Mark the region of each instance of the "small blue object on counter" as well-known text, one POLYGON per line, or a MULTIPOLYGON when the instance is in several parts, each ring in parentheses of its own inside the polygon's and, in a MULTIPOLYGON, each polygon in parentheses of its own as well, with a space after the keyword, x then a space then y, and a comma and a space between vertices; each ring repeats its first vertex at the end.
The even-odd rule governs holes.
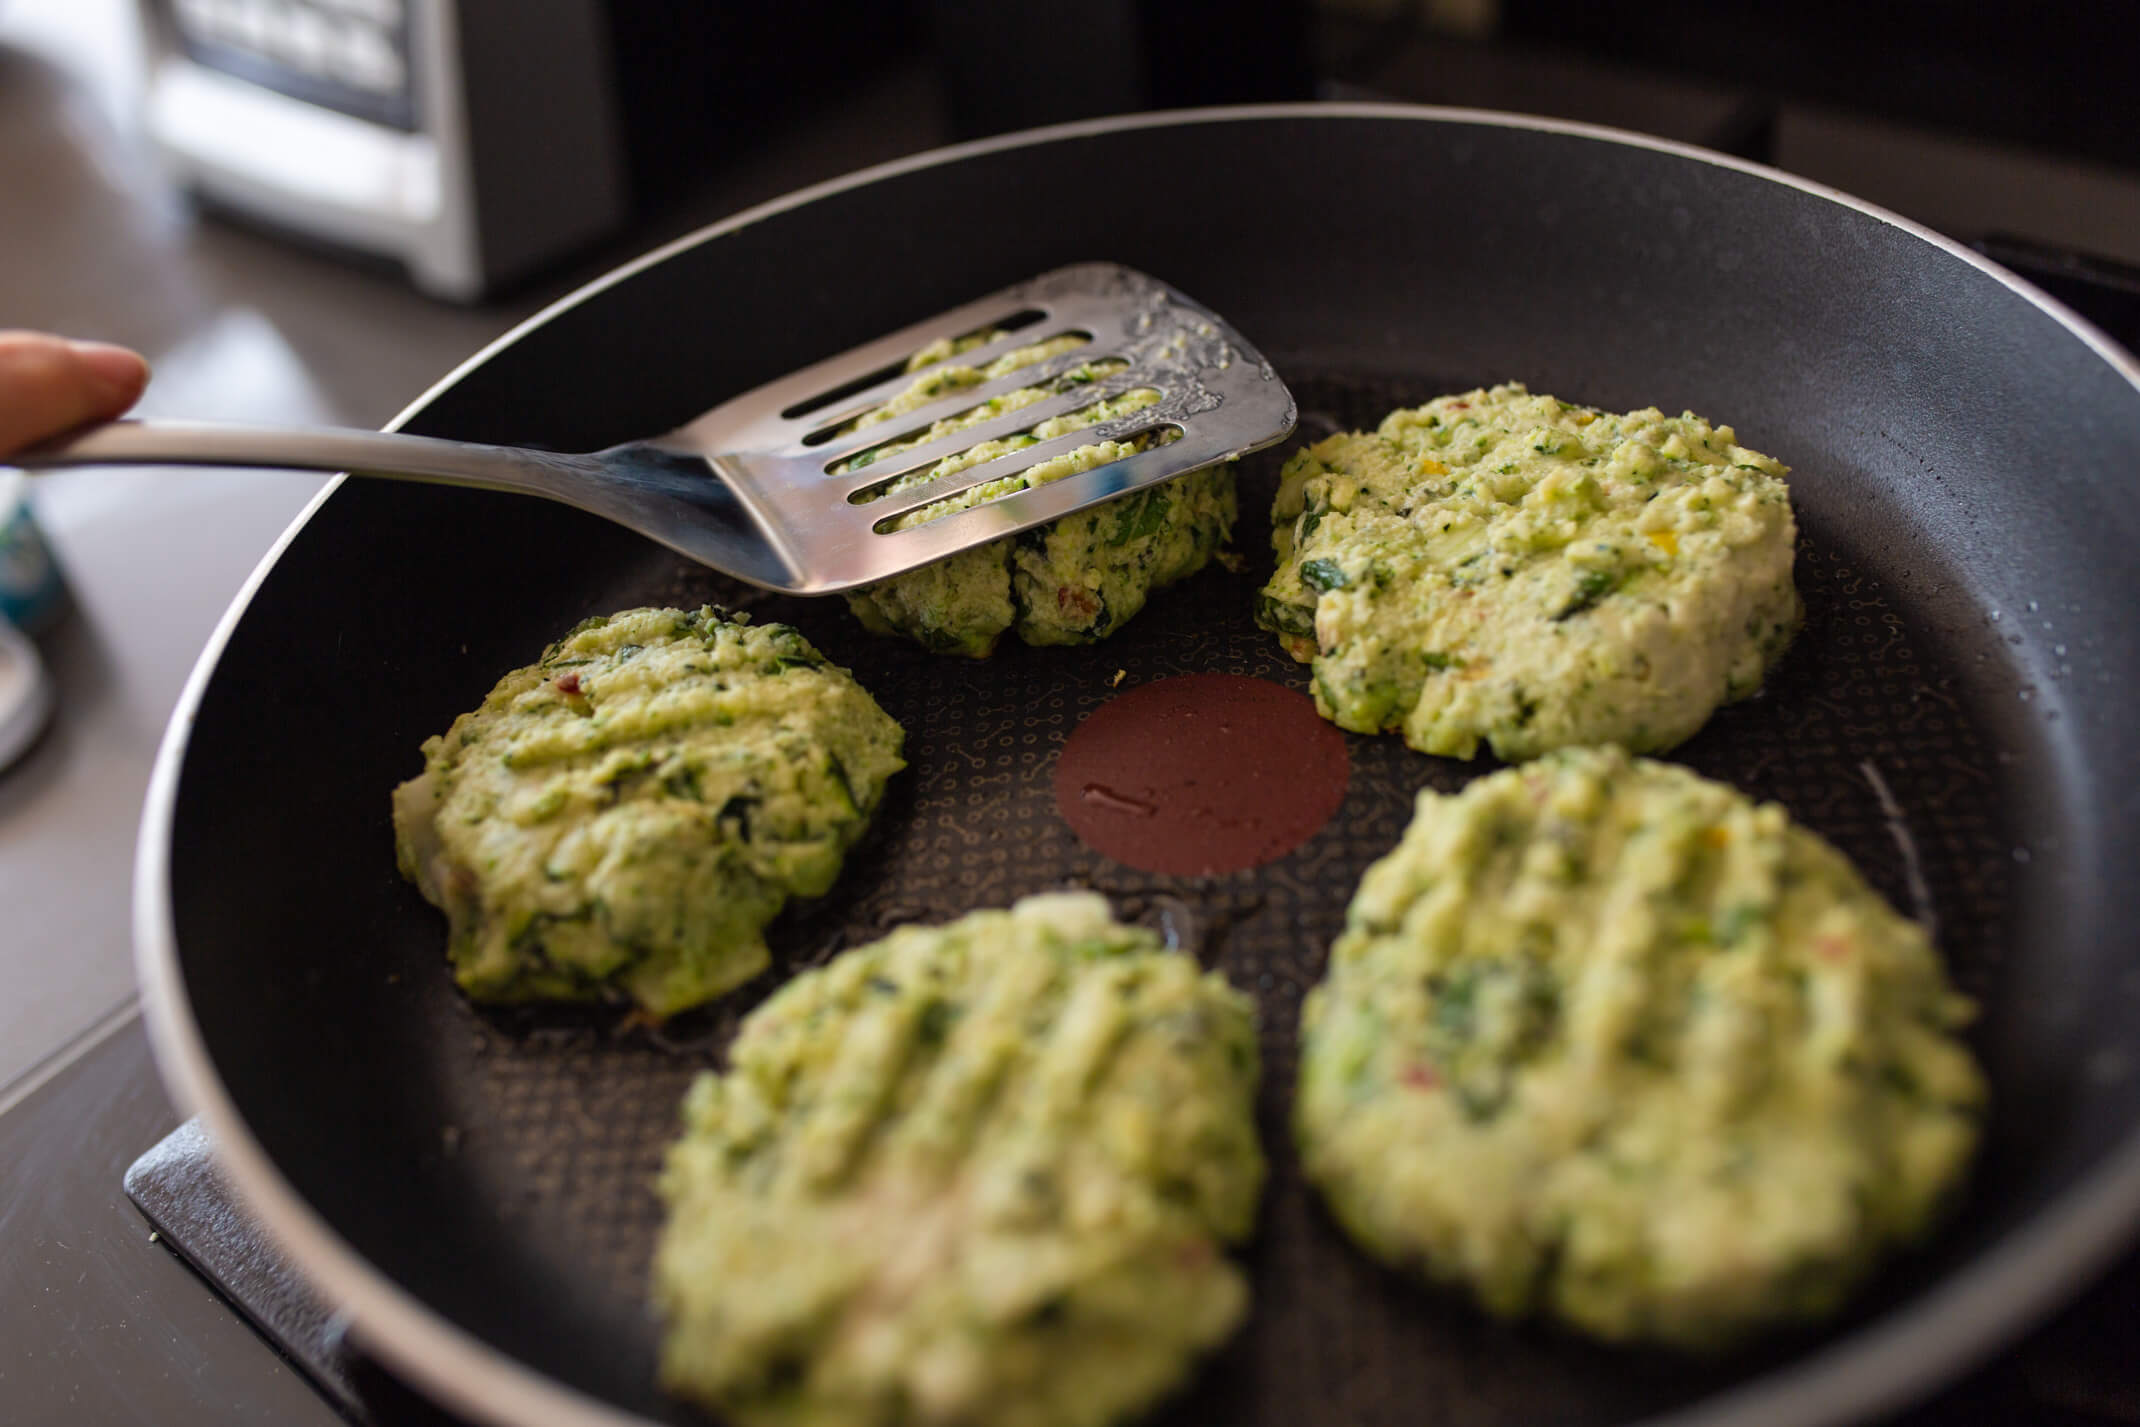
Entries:
POLYGON ((36 524, 26 498, 27 477, 22 471, 0 467, 0 772, 12 765, 35 741, 49 719, 53 704, 52 683, 34 644, 20 631, 41 629, 55 620, 64 606, 65 592, 60 570, 36 524))
POLYGON ((60 570, 36 522, 27 498, 27 474, 19 470, 0 467, 0 619, 27 633, 38 634, 55 622, 65 604, 65 587, 60 570))

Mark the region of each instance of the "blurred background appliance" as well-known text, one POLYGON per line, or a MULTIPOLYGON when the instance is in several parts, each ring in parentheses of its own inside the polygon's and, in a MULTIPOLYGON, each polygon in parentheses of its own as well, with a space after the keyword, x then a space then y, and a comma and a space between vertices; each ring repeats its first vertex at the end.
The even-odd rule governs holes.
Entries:
POLYGON ((960 0, 885 0, 867 5, 791 0, 775 5, 672 0, 141 0, 148 65, 146 133, 182 183, 218 210, 356 253, 397 261, 424 292, 461 302, 485 299, 659 210, 796 118, 839 107, 849 87, 932 47, 951 134, 968 137, 1095 114, 1187 105, 1312 97, 1306 0, 1102 0, 1076 6, 976 6, 960 0))
POLYGON ((148 132, 183 182, 221 206, 310 236, 401 260, 420 287, 441 296, 466 300, 620 224, 628 202, 617 85, 595 0, 557 0, 507 7, 400 0, 145 0, 150 40, 148 132))
POLYGON ((140 0, 148 46, 147 134, 182 182, 217 208, 328 244, 401 262, 422 290, 460 302, 484 298, 623 227, 637 212, 811 94, 838 87, 908 31, 901 5, 846 6, 822 0, 764 5, 685 0, 140 0))

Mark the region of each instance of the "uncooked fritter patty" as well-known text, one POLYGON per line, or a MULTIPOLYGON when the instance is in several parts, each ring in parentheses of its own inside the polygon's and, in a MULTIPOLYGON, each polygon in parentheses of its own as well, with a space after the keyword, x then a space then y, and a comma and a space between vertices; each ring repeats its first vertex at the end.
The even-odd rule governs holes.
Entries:
MULTIPOLYGON (((1197 573, 1229 538, 1238 507, 1231 464, 1201 470, 850 593, 849 606, 871 632, 906 636, 934 650, 985 658, 1006 631, 1033 645, 1079 644, 1108 637, 1142 609, 1152 591, 1197 573)), ((949 361, 960 348, 947 343, 920 353, 909 365, 921 374, 908 390, 851 426, 872 425, 946 395, 1078 348, 1086 339, 1070 335, 1010 351, 981 369, 949 361)), ((891 484, 887 493, 912 488, 1007 451, 1137 411, 1157 399, 1158 393, 1140 388, 1040 423, 1029 431, 974 447, 891 484)), ((1015 477, 998 480, 906 518, 909 524, 1096 467, 1144 449, 1162 436, 1151 431, 1074 449, 1015 477)), ((1114 359, 1080 363, 1044 385, 1017 389, 935 423, 919 436, 865 452, 846 465, 849 470, 1119 371, 1127 364, 1114 359)), ((967 347, 1002 335, 990 331, 962 339, 967 347)))
POLYGON ((1314 670, 1315 697, 1326 717, 1354 732, 1400 731, 1414 749, 1470 759, 1483 741, 1509 762, 1560 747, 1615 742, 1639 752, 1664 750, 1691 736, 1720 704, 1751 695, 1797 631, 1802 610, 1791 580, 1795 526, 1780 462, 1737 445, 1733 429, 1649 409, 1616 416, 1504 385, 1439 399, 1388 415, 1376 432, 1334 435, 1288 460, 1272 515, 1279 566, 1260 599, 1257 619, 1314 670))
POLYGON ((1956 1031, 1970 1016, 1920 929, 1891 910, 1839 853, 1783 813, 1684 770, 1610 750, 1566 750, 1477 781, 1454 797, 1425 792, 1401 845, 1364 875, 1323 983, 1306 999, 1295 1127, 1305 1169, 1349 1234, 1375 1258, 1468 1288, 1496 1314, 1549 1313, 1608 1340, 1708 1346, 1835 1307, 1884 1248, 1919 1237, 1951 1195, 1976 1142, 1985 1085, 1956 1031))
POLYGON ((997 1424, 1001 1427, 1098 1427, 1151 1403, 1183 1380, 1196 1356, 1227 1337, 1247 1311, 1246 1278, 1221 1249, 1250 1230, 1265 1169, 1251 1119, 1258 1060, 1251 1002, 1146 931, 1113 923, 1102 898, 1084 893, 1037 897, 938 927, 907 927, 792 981, 748 1018, 730 1052, 730 1071, 697 1081, 660 1185, 671 1214, 655 1258, 655 1298, 667 1322, 661 1370, 666 1385, 746 1424, 997 1424))
POLYGON ((705 609, 637 609, 585 622, 546 650, 538 663, 506 674, 479 707, 424 744, 425 772, 395 790, 393 808, 400 868, 449 917, 449 950, 458 982, 473 999, 494 1001, 630 999, 661 1015, 704 1002, 757 973, 769 960, 762 930, 791 896, 826 893, 901 761, 902 731, 862 689, 786 624, 755 625, 705 609))

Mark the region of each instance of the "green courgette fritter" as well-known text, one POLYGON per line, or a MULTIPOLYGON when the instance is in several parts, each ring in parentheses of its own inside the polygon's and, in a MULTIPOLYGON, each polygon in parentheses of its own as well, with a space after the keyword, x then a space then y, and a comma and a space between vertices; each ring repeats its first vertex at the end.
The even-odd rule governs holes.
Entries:
POLYGON ((484 1001, 628 999, 659 1015, 699 1005, 753 975, 769 960, 761 930, 790 898, 827 892, 901 761, 902 732, 863 689, 786 624, 759 625, 707 609, 637 609, 581 623, 530 666, 505 675, 481 706, 423 745, 425 772, 394 790, 393 813, 400 870, 449 916, 449 953, 461 988, 484 1001))
POLYGON ((1251 1114, 1259 1061, 1251 1002, 1149 932, 1115 923, 1095 894, 1042 895, 936 927, 909 926, 796 978, 750 1015, 729 1052, 729 1071, 697 1081, 659 1186, 670 1213, 655 1259, 655 1300, 666 1322, 660 1369, 666 1386, 750 1427, 951 1427, 1103 1427, 1158 1400, 1241 1322, 1248 1305, 1247 1279, 1223 1249, 1250 1231, 1265 1169, 1251 1114))
MULTIPOLYGON (((1229 537, 1237 511, 1233 467, 1210 467, 849 593, 852 612, 874 633, 905 636, 935 651, 985 658, 1007 631, 1033 645, 1080 644, 1107 638, 1143 608, 1151 592, 1200 571, 1229 537)), ((926 349, 908 363, 918 377, 901 395, 851 424, 849 430, 881 423, 939 398, 1076 349, 1086 339, 1067 335, 1016 349, 979 368, 952 361, 964 349, 1002 334, 990 332, 926 349)), ((977 445, 891 483, 885 493, 907 490, 1015 449, 1135 412, 1157 400, 1157 393, 1140 388, 1037 423, 1027 431, 977 445)), ((934 423, 917 435, 865 451, 842 469, 863 467, 938 437, 1091 383, 1126 366, 1118 358, 1080 363, 1044 384, 1016 389, 934 423)), ((1098 441, 908 515, 902 524, 913 524, 1120 459, 1164 438, 1148 431, 1121 441, 1098 441)))
POLYGON ((1835 1308, 1885 1250, 1921 1236, 1951 1197, 1977 1142, 1985 1082, 1956 1032, 1971 1016, 1919 926, 1895 914, 1840 853, 1784 814, 1683 769, 1608 750, 1564 750, 1474 782, 1456 796, 1424 792, 1403 842, 1364 875, 1323 982, 1305 1001, 1295 1129, 1304 1169, 1349 1235, 1376 1259, 1468 1289, 1497 1315, 1548 1314, 1605 1339, 1705 1348, 1835 1308))
POLYGON ((1278 569, 1262 594, 1256 616, 1297 659, 1314 664, 1314 695, 1325 716, 1355 733, 1400 732, 1411 748, 1468 759, 1485 743, 1508 762, 1560 747, 1614 742, 1638 752, 1663 751, 1693 735, 1719 705, 1753 694, 1802 622, 1792 574, 1796 529, 1781 462, 1738 445, 1732 428, 1648 409, 1616 416, 1507 385, 1450 396, 1390 414, 1374 433, 1337 434, 1294 455, 1285 466, 1272 517, 1278 569))

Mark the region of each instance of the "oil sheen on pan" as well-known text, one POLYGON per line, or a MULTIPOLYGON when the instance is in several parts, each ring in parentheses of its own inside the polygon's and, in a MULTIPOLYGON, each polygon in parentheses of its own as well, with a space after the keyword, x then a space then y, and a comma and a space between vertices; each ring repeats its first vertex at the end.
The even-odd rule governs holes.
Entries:
POLYGON ((1219 876, 1265 864, 1291 852, 1324 824, 1343 801, 1349 773, 1344 735, 1320 717, 1308 696, 1265 680, 1228 674, 1192 674, 1158 680, 1127 691, 1093 712, 1070 734, 1056 765, 1053 788, 1062 817, 1087 846, 1123 864, 1162 876, 1219 876))

